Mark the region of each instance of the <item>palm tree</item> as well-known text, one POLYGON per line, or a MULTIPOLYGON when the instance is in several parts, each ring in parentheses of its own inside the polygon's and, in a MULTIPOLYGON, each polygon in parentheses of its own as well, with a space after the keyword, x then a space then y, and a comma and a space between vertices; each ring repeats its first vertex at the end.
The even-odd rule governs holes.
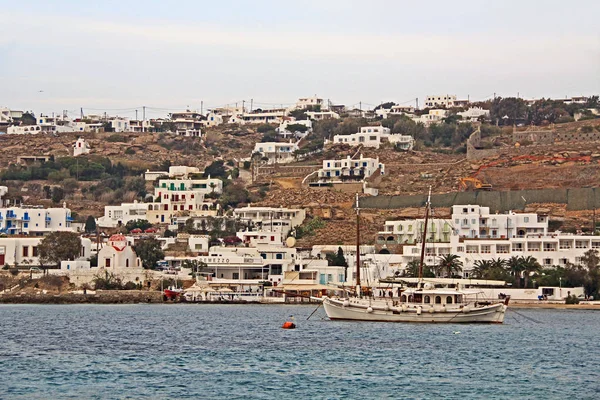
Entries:
POLYGON ((419 260, 413 260, 406 264, 404 273, 406 277, 418 277, 419 266, 420 264, 419 260))
POLYGON ((520 287, 521 275, 523 271, 523 262, 522 264, 523 257, 513 256, 506 262, 506 264, 511 273, 514 277, 515 281, 515 285, 518 289, 520 287))
POLYGON ((478 260, 474 262, 474 267, 472 271, 474 276, 481 279, 487 279, 489 276, 492 266, 492 265, 491 261, 487 260, 478 260))
POLYGON ((522 257, 522 262, 524 277, 524 287, 527 288, 528 284, 529 277, 534 273, 540 272, 541 266, 535 258, 531 256, 526 257, 522 257))
POLYGON ((437 267, 439 268, 439 272, 445 272, 446 277, 450 278, 461 273, 463 264, 458 255, 451 254, 447 254, 440 257, 437 267))

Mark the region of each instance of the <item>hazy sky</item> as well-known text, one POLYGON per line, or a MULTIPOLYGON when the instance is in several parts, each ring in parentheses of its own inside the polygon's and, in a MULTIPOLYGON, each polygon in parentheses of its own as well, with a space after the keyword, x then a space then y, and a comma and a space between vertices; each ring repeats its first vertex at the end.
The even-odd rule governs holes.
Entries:
POLYGON ((559 1, 349 1, 308 0, 296 1, 136 1, 0 1, 0 106, 44 112, 83 109, 89 113, 107 110, 111 114, 132 115, 132 109, 145 105, 156 108, 149 114, 161 114, 188 106, 199 109, 203 99, 205 108, 254 99, 255 107, 294 103, 298 97, 318 95, 335 103, 376 105, 382 101, 408 102, 417 97, 422 105, 425 95, 448 93, 479 100, 494 95, 532 97, 559 97, 600 93, 600 0, 571 2, 559 1))

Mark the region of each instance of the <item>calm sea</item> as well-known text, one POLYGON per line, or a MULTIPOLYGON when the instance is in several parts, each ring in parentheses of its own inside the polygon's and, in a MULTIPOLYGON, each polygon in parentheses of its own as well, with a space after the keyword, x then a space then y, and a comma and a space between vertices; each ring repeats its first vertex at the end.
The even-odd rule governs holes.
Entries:
POLYGON ((539 310, 517 310, 521 315, 509 311, 505 325, 433 325, 333 322, 325 319, 321 308, 307 321, 315 306, 203 305, 74 305, 66 306, 2 305, 0 309, 0 399, 115 399, 130 398, 267 399, 276 398, 313 399, 494 398, 569 399, 600 398, 600 313, 587 311, 539 310), (290 315, 294 315, 299 329, 285 331, 279 327, 290 315))

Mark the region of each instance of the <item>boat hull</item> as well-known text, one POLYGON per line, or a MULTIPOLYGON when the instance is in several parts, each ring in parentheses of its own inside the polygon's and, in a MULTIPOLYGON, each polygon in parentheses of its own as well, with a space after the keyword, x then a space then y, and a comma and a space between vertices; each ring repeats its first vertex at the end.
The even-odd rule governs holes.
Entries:
POLYGON ((383 301, 375 301, 371 302, 358 300, 350 301, 343 299, 324 298, 323 302, 324 308, 329 318, 333 320, 344 320, 392 322, 427 323, 503 323, 507 305, 500 303, 484 306, 449 309, 424 306, 422 307, 412 305, 408 306, 391 306, 383 301))

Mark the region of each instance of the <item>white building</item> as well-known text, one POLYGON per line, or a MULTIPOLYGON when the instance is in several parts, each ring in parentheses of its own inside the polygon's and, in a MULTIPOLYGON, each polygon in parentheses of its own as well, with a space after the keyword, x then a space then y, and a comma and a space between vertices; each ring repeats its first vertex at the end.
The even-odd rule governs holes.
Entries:
POLYGON ((91 150, 90 146, 84 138, 81 137, 74 143, 73 148, 73 156, 76 157, 85 154, 89 154, 91 150))
POLYGON ((262 157, 267 158, 268 165, 269 164, 289 163, 295 160, 294 152, 300 149, 297 144, 290 141, 289 143, 283 142, 272 142, 256 143, 253 153, 260 153, 262 157))
POLYGON ((457 95, 452 95, 444 94, 446 95, 426 96, 425 106, 429 108, 436 107, 443 107, 450 108, 454 106, 457 99, 457 95))
POLYGON ((176 134, 180 136, 197 137, 202 137, 201 128, 205 119, 203 115, 199 112, 190 110, 185 110, 187 111, 172 113, 170 115, 171 121, 175 124, 176 128, 176 134))
POLYGON ((336 160, 323 160, 323 166, 318 172, 318 180, 320 183, 335 182, 342 182, 363 181, 368 178, 378 170, 383 174, 385 173, 385 167, 383 163, 380 163, 378 158, 366 158, 361 155, 359 159, 352 159, 349 155, 346 159, 336 160))
POLYGON ((112 235, 105 246, 98 252, 98 266, 112 271, 119 272, 122 270, 130 268, 142 268, 141 262, 133 249, 132 244, 134 243, 129 242, 125 236, 117 234, 119 235, 112 235))
POLYGON ((22 118, 23 113, 22 111, 12 110, 8 108, 2 107, 0 107, 0 128, 4 128, 11 124, 15 123, 18 119, 22 118))
POLYGON ((181 217, 208 216, 214 216, 218 212, 215 203, 204 201, 204 194, 196 190, 178 190, 180 189, 171 190, 170 187, 157 187, 155 190, 155 197, 160 201, 146 204, 147 209, 146 214, 147 220, 151 223, 161 223, 172 224, 174 218, 181 217))
POLYGON ((128 132, 130 131, 129 120, 128 118, 120 117, 116 117, 109 120, 110 125, 113 132, 119 133, 128 132))
POLYGON ((97 219, 96 223, 100 227, 116 227, 127 224, 128 222, 138 220, 147 220, 146 210, 147 212, 147 205, 144 203, 138 203, 137 201, 133 203, 123 203, 118 206, 105 206, 104 216, 97 219))
POLYGON ((149 132, 153 127, 150 121, 148 120, 130 120, 129 123, 129 128, 131 132, 141 133, 144 132, 149 132))
POLYGON ((157 188, 158 188, 164 191, 193 191, 203 195, 211 193, 221 194, 223 190, 223 180, 208 177, 204 179, 159 179, 157 188))
POLYGON ((306 211, 303 209, 295 209, 264 207, 256 207, 249 206, 235 209, 233 213, 234 218, 246 224, 249 228, 244 232, 240 232, 236 235, 245 243, 250 244, 253 239, 256 244, 279 244, 283 243, 293 229, 302 224, 306 217, 306 211))
POLYGON ((415 108, 413 106, 399 105, 394 105, 389 108, 378 108, 375 112, 376 115, 385 119, 391 116, 397 116, 401 115, 412 114, 415 112, 415 108))
POLYGON ((224 123, 224 119, 222 115, 214 111, 210 111, 207 115, 205 120, 203 121, 203 125, 207 127, 211 127, 220 125, 224 123))
POLYGON ((39 207, 12 207, 8 208, 0 208, 0 233, 11 235, 20 234, 34 236, 40 236, 53 231, 74 231, 71 225, 73 219, 71 216, 71 210, 65 207, 61 208, 50 208, 46 209, 39 207))
POLYGON ((476 121, 481 117, 485 118, 489 118, 490 112, 489 110, 486 110, 480 107, 472 107, 467 110, 463 112, 458 112, 457 115, 461 116, 463 121, 467 122, 476 121))
POLYGON ((296 104, 296 109, 306 109, 312 107, 323 107, 324 104, 323 99, 316 96, 312 96, 314 97, 300 98, 296 104))
POLYGON ((332 119, 340 119, 340 115, 333 111, 307 111, 306 114, 309 118, 316 121, 332 119))
POLYGON ((428 114, 424 114, 419 116, 412 116, 413 121, 417 123, 421 123, 427 126, 431 125, 432 123, 436 123, 441 121, 448 116, 448 111, 444 109, 433 109, 429 110, 428 114))
POLYGON ((238 124, 279 124, 283 122, 284 118, 287 114, 286 109, 273 109, 269 110, 264 110, 253 112, 247 113, 245 112, 233 114, 230 118, 228 122, 238 124))
POLYGON ((397 144, 406 150, 412 150, 414 143, 414 139, 411 135, 391 134, 391 129, 381 126, 368 126, 366 127, 361 127, 359 132, 349 135, 335 135, 333 139, 333 143, 344 143, 353 146, 358 146, 379 148, 382 143, 389 142, 387 143, 397 144))
MULTIPOLYGON (((488 207, 473 205, 457 205, 452 207, 452 216, 450 220, 433 219, 428 229, 425 263, 434 266, 438 261, 440 256, 451 254, 459 255, 463 264, 463 277, 469 277, 473 268, 478 260, 490 260, 496 258, 508 259, 513 256, 532 256, 543 266, 565 266, 570 263, 579 264, 584 253, 591 249, 600 249, 600 239, 595 236, 577 235, 555 232, 548 232, 548 216, 531 213, 521 213, 491 214, 488 207)), ((412 220, 410 221, 387 221, 384 231, 378 233, 378 242, 385 244, 407 244, 403 249, 404 262, 420 259, 421 245, 417 244, 421 239, 423 220, 412 220)))
MULTIPOLYGON (((24 237, 0 237, 0 266, 6 266, 4 265, 25 267, 30 266, 40 266, 38 247, 43 237, 24 237)), ((86 238, 81 238, 82 245, 78 259, 79 260, 89 259, 91 252, 91 240, 86 238)))

